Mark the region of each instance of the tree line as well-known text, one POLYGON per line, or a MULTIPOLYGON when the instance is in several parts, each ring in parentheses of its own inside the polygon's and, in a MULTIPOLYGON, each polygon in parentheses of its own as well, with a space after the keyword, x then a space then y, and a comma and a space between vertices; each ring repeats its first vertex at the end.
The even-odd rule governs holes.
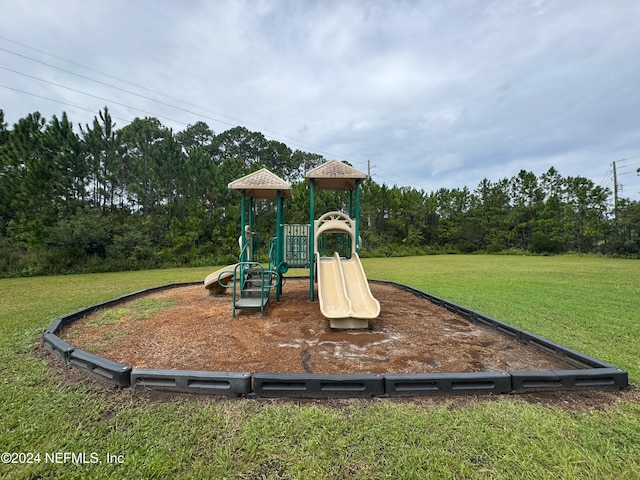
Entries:
MULTIPOLYGON (((106 106, 91 123, 75 127, 65 113, 47 120, 37 112, 27 115, 9 128, 0 109, 0 275, 28 275, 149 268, 184 265, 216 265, 236 262, 240 217, 240 200, 227 187, 228 183, 264 166, 292 184, 294 199, 286 204, 285 222, 308 223, 309 192, 304 179, 305 172, 326 160, 320 155, 294 149, 240 126, 216 134, 202 121, 175 133, 154 117, 137 118, 118 129, 106 106)), ((485 179, 472 191, 468 187, 427 192, 407 187, 389 186, 367 179, 362 183, 361 212, 362 255, 377 256, 511 251, 554 254, 574 251, 633 256, 640 256, 640 203, 620 198, 614 215, 609 202, 612 192, 583 177, 564 177, 552 167, 539 177, 523 169, 515 177, 496 181, 485 179)), ((275 209, 269 201, 258 201, 255 227, 265 245, 275 226, 275 209)), ((316 212, 349 208, 347 193, 323 191, 316 196, 316 212)))

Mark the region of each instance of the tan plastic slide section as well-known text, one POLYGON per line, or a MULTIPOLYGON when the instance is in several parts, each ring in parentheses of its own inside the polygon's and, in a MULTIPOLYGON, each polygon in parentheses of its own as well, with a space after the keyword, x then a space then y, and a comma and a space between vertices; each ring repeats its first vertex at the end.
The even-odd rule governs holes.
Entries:
POLYGON ((210 293, 224 293, 225 289, 220 283, 227 285, 233 278, 234 274, 234 270, 237 264, 233 264, 218 270, 210 274, 205 278, 204 283, 204 287, 210 291, 210 293))
POLYGON ((378 318, 380 311, 380 304, 371 293, 359 256, 354 252, 351 259, 341 259, 336 252, 333 257, 321 257, 317 253, 318 277, 318 294, 321 312, 326 318, 333 319, 347 318, 366 319, 378 318))

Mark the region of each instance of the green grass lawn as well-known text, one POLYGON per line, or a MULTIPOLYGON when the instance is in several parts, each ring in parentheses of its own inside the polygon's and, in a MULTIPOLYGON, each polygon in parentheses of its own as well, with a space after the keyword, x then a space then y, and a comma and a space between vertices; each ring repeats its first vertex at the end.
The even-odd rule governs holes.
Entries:
MULTIPOLYGON (((327 478, 376 478, 633 479, 640 478, 640 402, 637 395, 589 409, 569 409, 512 396, 490 399, 402 402, 382 399, 324 402, 271 401, 181 396, 169 401, 150 400, 144 395, 88 384, 74 389, 37 353, 41 335, 56 316, 147 287, 175 282, 201 280, 215 268, 206 268, 0 280, 0 452, 30 453, 30 464, 0 464, 0 478, 327 478), (60 455, 85 453, 86 465, 60 455)), ((589 257, 437 256, 363 260, 368 277, 405 283, 515 325, 628 370, 635 389, 640 378, 640 261, 589 257)))
POLYGON ((633 379, 640 380, 639 344, 640 334, 640 261, 612 259, 570 255, 551 257, 464 255, 448 256, 409 257, 393 259, 368 259, 365 267, 370 277, 404 283, 540 335, 628 370, 633 379))

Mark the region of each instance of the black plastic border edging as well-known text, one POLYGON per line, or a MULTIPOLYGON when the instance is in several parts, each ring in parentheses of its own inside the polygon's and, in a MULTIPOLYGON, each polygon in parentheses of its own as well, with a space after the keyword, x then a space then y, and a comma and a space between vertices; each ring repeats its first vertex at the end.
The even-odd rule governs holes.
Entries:
POLYGON ((577 370, 545 371, 514 371, 510 372, 511 377, 512 391, 515 393, 521 393, 533 391, 593 389, 620 389, 624 388, 628 385, 626 371, 624 376, 620 374, 621 370, 614 367, 615 368, 600 368, 577 370))
POLYGON ((69 356, 69 364, 75 367, 86 371, 108 382, 121 387, 127 387, 131 385, 130 376, 132 367, 128 365, 122 364, 90 353, 79 349, 74 349, 69 356))
POLYGON ((369 280, 373 283, 393 286, 425 299, 462 317, 473 323, 485 326, 515 340, 529 345, 576 367, 576 370, 545 371, 527 371, 509 372, 512 377, 512 392, 517 393, 526 391, 569 390, 584 388, 621 389, 628 387, 628 373, 610 364, 559 344, 540 336, 518 328, 480 313, 458 305, 438 297, 408 286, 389 281, 369 280), (541 381, 545 378, 554 380, 552 381, 541 381))
POLYGON ((416 394, 435 394, 450 393, 475 395, 476 394, 497 394, 510 393, 512 389, 511 378, 510 374, 506 372, 472 372, 468 373, 445 373, 423 374, 385 374, 385 393, 390 396, 416 396, 416 394))
POLYGON ((74 347, 58 337, 56 334, 46 331, 43 337, 43 342, 44 346, 62 360, 67 363, 69 362, 71 353, 74 349, 74 347))
POLYGON ((158 389, 190 393, 213 393, 223 395, 245 395, 251 393, 251 374, 247 372, 240 373, 232 372, 218 372, 175 370, 141 369, 133 369, 131 373, 131 388, 139 388, 158 389))
POLYGON ((43 345, 67 364, 88 372, 106 382, 122 387, 227 395, 238 395, 268 397, 317 397, 330 398, 390 396, 419 396, 439 394, 493 394, 585 389, 622 389, 628 387, 628 373, 609 364, 536 335, 443 299, 402 284, 387 281, 369 280, 373 283, 393 286, 427 300, 472 322, 492 329, 517 341, 527 344, 577 367, 576 370, 409 374, 368 374, 346 375, 255 373, 252 380, 249 372, 215 372, 180 370, 134 369, 132 367, 77 349, 58 337, 58 333, 66 326, 101 308, 106 308, 154 292, 177 287, 203 284, 199 282, 174 283, 142 290, 85 308, 55 319, 43 335, 43 345))
POLYGON ((383 375, 371 374, 356 374, 342 375, 320 374, 289 374, 267 373, 254 373, 254 392, 257 397, 326 397, 330 398, 343 397, 353 398, 358 397, 368 398, 385 394, 383 375))

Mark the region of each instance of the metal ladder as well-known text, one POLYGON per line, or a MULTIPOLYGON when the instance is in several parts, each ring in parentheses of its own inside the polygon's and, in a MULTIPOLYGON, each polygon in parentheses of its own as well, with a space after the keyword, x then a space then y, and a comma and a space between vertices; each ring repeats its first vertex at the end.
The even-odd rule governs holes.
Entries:
POLYGON ((264 310, 270 300, 271 290, 277 285, 278 277, 275 271, 266 269, 257 262, 244 262, 236 265, 233 286, 233 310, 232 314, 235 318, 235 313, 236 309, 259 309, 261 314, 264 315, 264 310), (240 284, 240 288, 238 290, 238 284, 240 284))

